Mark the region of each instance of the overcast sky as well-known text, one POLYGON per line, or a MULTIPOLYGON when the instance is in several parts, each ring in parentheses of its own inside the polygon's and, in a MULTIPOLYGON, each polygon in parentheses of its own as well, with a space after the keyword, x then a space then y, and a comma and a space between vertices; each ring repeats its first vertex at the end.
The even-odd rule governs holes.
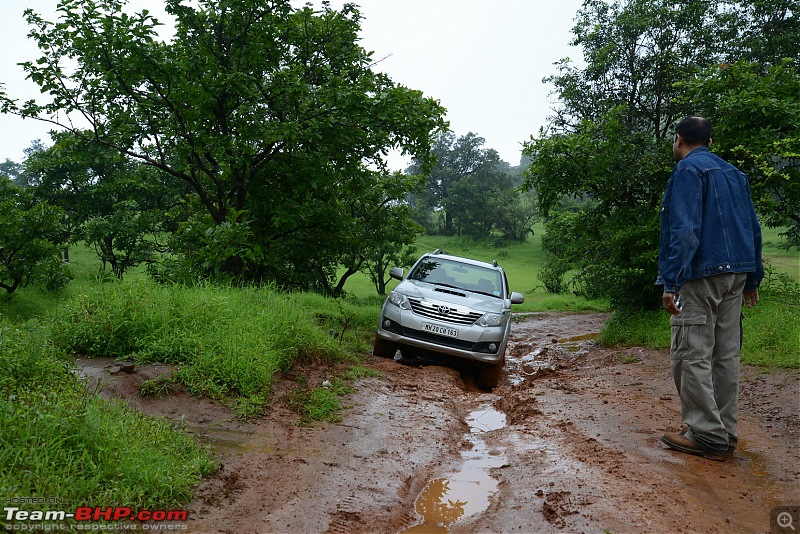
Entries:
MULTIPOLYGON (((386 72, 392 80, 439 100, 446 109, 452 130, 459 136, 474 132, 486 140, 485 147, 497 150, 501 158, 513 165, 519 164, 521 143, 539 132, 550 112, 552 87, 542 83, 542 78, 556 73, 553 63, 566 56, 579 61, 580 51, 569 46, 574 18, 583 0, 356 0, 362 11, 362 47, 373 52, 375 60, 385 58, 374 68, 386 72)), ((0 7, 0 81, 10 97, 25 100, 38 96, 38 88, 27 80, 18 62, 38 59, 38 49, 26 36, 29 29, 22 16, 24 9, 30 7, 52 20, 58 0, 1 0, 0 7)), ((24 158, 23 150, 36 138, 50 145, 49 125, 0 114, 0 161, 11 160, 21 162, 24 158)), ((146 7, 160 19, 167 21, 162 0, 130 0, 128 8, 138 11, 146 7)), ((405 162, 394 160, 392 164, 400 169, 405 162)), ((335 9, 343 3, 335 0, 330 3, 335 9)))

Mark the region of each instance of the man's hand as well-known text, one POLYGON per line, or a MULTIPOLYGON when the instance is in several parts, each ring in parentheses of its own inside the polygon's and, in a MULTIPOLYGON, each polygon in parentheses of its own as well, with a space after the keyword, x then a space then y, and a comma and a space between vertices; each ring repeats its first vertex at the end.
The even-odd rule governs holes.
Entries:
POLYGON ((675 303, 675 298, 676 294, 669 292, 664 292, 662 296, 662 302, 663 308, 667 311, 672 315, 678 315, 680 312, 675 303))
POLYGON ((760 299, 758 289, 748 291, 743 291, 743 304, 748 308, 754 307, 758 303, 760 299))

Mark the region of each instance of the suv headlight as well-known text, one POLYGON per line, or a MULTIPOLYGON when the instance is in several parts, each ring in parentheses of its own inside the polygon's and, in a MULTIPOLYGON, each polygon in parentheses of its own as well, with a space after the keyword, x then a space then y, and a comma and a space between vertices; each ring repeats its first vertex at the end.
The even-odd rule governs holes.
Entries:
POLYGON ((401 293, 395 291, 391 291, 388 297, 388 301, 392 304, 404 310, 410 309, 410 303, 407 297, 401 293))
POLYGON ((477 324, 482 327, 500 327, 505 325, 506 321, 506 317, 504 314, 486 313, 478 320, 477 324))

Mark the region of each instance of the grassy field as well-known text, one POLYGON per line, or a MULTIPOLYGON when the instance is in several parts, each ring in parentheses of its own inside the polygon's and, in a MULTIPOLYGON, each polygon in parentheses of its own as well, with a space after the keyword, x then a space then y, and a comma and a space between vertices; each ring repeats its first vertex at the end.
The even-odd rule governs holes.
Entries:
POLYGON ((766 263, 774 268, 776 272, 785 274, 800 283, 800 252, 796 247, 786 251, 785 244, 785 238, 781 237, 782 229, 777 229, 763 228, 763 246, 762 255, 766 263))
POLYGON ((121 403, 110 403, 94 395, 88 395, 64 353, 52 344, 47 326, 33 320, 15 327, 4 321, 0 325, 0 485, 5 496, 12 497, 59 499, 58 504, 44 499, 37 509, 64 509, 64 505, 107 506, 111 503, 139 509, 177 507, 191 498, 193 488, 202 477, 215 469, 215 463, 210 451, 166 422, 147 417, 121 403))
POLYGON ((226 403, 244 420, 260 414, 268 402, 275 373, 301 361, 345 362, 344 372, 330 377, 334 387, 322 388, 317 384, 299 384, 291 400, 301 422, 336 419, 340 397, 348 392, 351 382, 371 372, 359 365, 359 356, 369 351, 379 298, 338 301, 311 294, 285 294, 268 287, 241 288, 161 286, 148 281, 141 270, 130 273, 122 282, 101 273, 95 253, 82 247, 72 247, 71 256, 74 281, 65 289, 54 294, 32 286, 0 297, 0 482, 4 495, 61 499, 55 508, 66 502, 89 506, 121 505, 137 509, 173 508, 191 499, 193 487, 216 466, 210 451, 171 423, 144 416, 123 403, 111 403, 85 390, 68 355, 75 354, 84 357, 109 356, 143 362, 160 361, 179 365, 175 375, 144 382, 142 395, 159 395, 177 382, 193 393, 226 403))

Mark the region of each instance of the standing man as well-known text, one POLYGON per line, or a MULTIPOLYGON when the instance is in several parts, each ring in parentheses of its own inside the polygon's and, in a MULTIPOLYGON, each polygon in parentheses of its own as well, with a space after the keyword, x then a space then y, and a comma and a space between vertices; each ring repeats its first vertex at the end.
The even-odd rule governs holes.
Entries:
POLYGON ((754 208, 747 178, 740 170, 709 151, 711 143, 711 123, 703 117, 687 117, 676 124, 673 151, 676 162, 662 202, 658 285, 664 285, 663 306, 670 314, 672 371, 681 402, 681 418, 688 428, 685 434, 667 433, 660 440, 671 449, 720 461, 732 456, 737 443, 739 364, 741 344, 741 304, 751 307, 759 301, 758 288, 763 276, 761 231, 754 208))

